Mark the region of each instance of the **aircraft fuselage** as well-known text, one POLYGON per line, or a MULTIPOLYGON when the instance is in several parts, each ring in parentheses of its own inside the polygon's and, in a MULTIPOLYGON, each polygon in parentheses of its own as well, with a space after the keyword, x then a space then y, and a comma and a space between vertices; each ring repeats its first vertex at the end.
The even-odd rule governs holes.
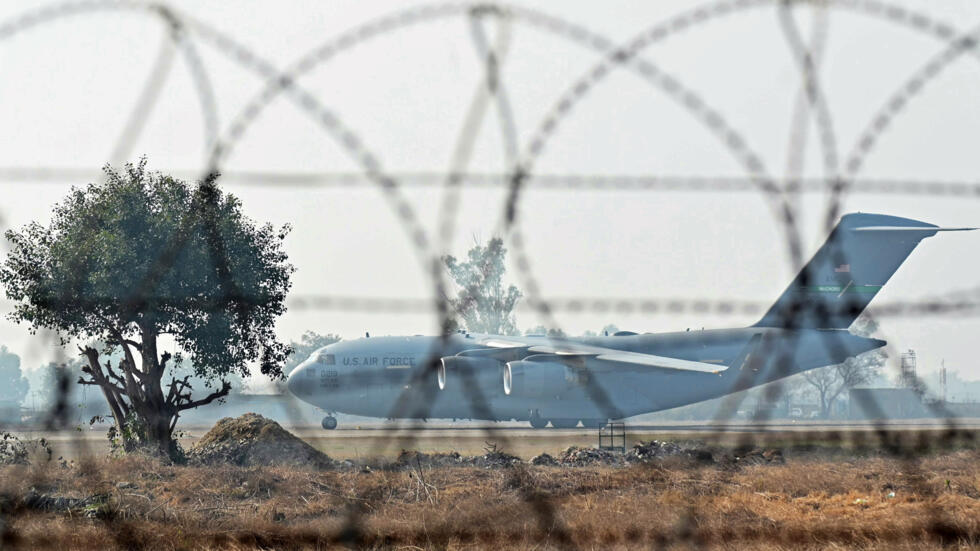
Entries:
POLYGON ((533 397, 505 394, 501 369, 505 362, 497 362, 468 380, 449 380, 442 390, 435 379, 440 358, 475 349, 490 349, 478 342, 490 336, 454 334, 445 339, 424 336, 404 337, 373 337, 335 343, 317 351, 291 374, 288 387, 296 396, 327 411, 382 418, 458 418, 496 420, 527 420, 536 415, 544 419, 617 419, 701 401, 765 383, 809 369, 841 363, 848 358, 884 345, 883 341, 855 336, 845 330, 796 330, 754 327, 750 328, 616 336, 552 339, 545 337, 500 337, 529 343, 577 343, 625 351, 664 356, 718 365, 718 374, 693 372, 634 369, 600 372, 572 365, 573 380, 533 397), (762 336, 755 360, 731 367, 756 334, 762 336))

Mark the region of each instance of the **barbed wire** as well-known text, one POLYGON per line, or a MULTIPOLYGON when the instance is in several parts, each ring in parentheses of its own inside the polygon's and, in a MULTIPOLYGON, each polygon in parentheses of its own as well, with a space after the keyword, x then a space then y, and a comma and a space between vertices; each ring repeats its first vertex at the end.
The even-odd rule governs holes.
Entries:
MULTIPOLYGON (((954 26, 910 9, 875 0, 722 0, 699 6, 648 27, 632 39, 620 42, 553 15, 514 5, 483 2, 422 5, 385 15, 326 40, 282 69, 229 33, 163 3, 88 1, 53 4, 0 23, 0 40, 67 16, 128 10, 157 16, 168 28, 151 71, 109 159, 116 163, 128 156, 170 74, 175 50, 183 54, 201 106, 206 159, 201 170, 171 172, 202 181, 191 210, 200 210, 219 278, 237 296, 242 294, 231 277, 227 254, 214 224, 214 178, 261 113, 281 95, 291 101, 360 167, 359 173, 226 172, 222 183, 281 189, 368 186, 379 189, 402 226, 432 288, 433 298, 292 294, 286 304, 293 311, 435 314, 442 329, 430 362, 417 371, 389 409, 391 418, 428 417, 437 388, 431 381, 438 358, 446 352, 453 317, 442 256, 451 250, 462 191, 467 189, 500 187, 507 190, 500 217, 527 300, 518 307, 536 315, 550 327, 560 329, 554 313, 731 316, 757 315, 770 305, 761 301, 672 297, 547 297, 534 274, 520 225, 520 202, 530 188, 546 191, 750 192, 762 194, 780 225, 794 269, 803 264, 798 213, 802 193, 829 193, 825 219, 835 224, 846 196, 852 193, 949 198, 980 198, 980 182, 921 179, 872 179, 859 177, 860 168, 906 105, 966 52, 980 58, 976 30, 962 33, 954 26), (384 170, 380 154, 335 111, 299 83, 316 68, 366 42, 416 25, 457 18, 468 26, 481 73, 445 172, 396 172, 384 170), (746 175, 727 176, 535 174, 535 165, 575 107, 619 69, 630 70, 706 128, 743 169, 746 175), (673 36, 745 11, 772 8, 800 77, 800 90, 791 124, 785 177, 771 175, 743 129, 738 129, 702 94, 642 56, 646 49, 673 36), (945 48, 911 76, 872 118, 844 162, 845 174, 841 175, 836 130, 820 73, 829 27, 828 12, 846 10, 905 27, 940 40, 945 48), (513 104, 501 68, 510 56, 516 28, 531 28, 588 49, 599 60, 559 96, 521 148, 513 104), (263 79, 259 91, 221 128, 213 79, 196 48, 200 42, 263 79), (497 114, 506 163, 499 173, 467 171, 472 151, 492 108, 497 114), (407 187, 440 186, 443 192, 436 235, 429 235, 404 192, 407 187), (807 128, 812 122, 816 128, 821 148, 822 178, 803 178, 807 128), (813 10, 810 40, 805 40, 795 17, 803 7, 813 10), (410 388, 421 384, 424 400, 413 403, 410 388)), ((873 317, 974 316, 980 313, 980 288, 958 290, 939 296, 877 305, 868 310, 873 317)), ((556 502, 544 491, 522 496, 532 511, 537 529, 529 540, 563 548, 575 548, 574 534, 564 523, 556 502)), ((94 177, 88 169, 50 167, 0 167, 0 183, 59 184, 94 177)), ((342 529, 328 534, 296 533, 306 543, 393 544, 395 538, 376 543, 365 526, 361 507, 346 510, 342 529)), ((158 276, 171 268, 191 229, 181 226, 140 288, 141 294, 152 294, 158 276)), ((658 543, 697 542, 700 513, 690 507, 673 533, 650 535, 658 543)), ((909 455, 883 423, 875 422, 871 438, 891 454, 902 457, 908 472, 919 472, 918 458, 909 455)), ((479 382, 468 373, 462 375, 462 395, 478 416, 492 417, 492 408, 479 382)), ((588 378, 583 388, 592 404, 615 419, 616 405, 603 386, 588 378)), ((936 411, 947 430, 936 440, 941 446, 962 438, 972 442, 975 433, 959 428, 948 411, 936 411)), ((745 396, 730 398, 713 420, 720 423, 731 416, 745 396)), ((127 541, 121 523, 106 519, 116 543, 125 548, 127 541)), ((60 384, 53 416, 65 413, 66 385, 60 384)), ((383 456, 395 439, 377 441, 371 452, 383 456)), ((414 437, 413 426, 397 423, 391 432, 414 437)), ((936 526, 945 521, 946 513, 934 507, 929 512, 936 526)), ((828 351, 839 357, 844 344, 828 338, 828 351)), ((506 443, 508 435, 483 426, 484 433, 506 443)), ((284 413, 296 423, 296 408, 287 405, 284 413)), ((871 412, 882 413, 879 403, 862 404, 871 412)), ((95 474, 92 487, 108 483, 95 474)), ((503 533, 524 531, 522 527, 504 527, 503 533)))
MULTIPOLYGON (((771 306, 771 301, 740 301, 727 299, 711 300, 700 298, 662 298, 556 297, 549 299, 548 304, 550 311, 571 314, 600 314, 604 313, 658 315, 670 315, 687 313, 716 316, 740 316, 761 314, 771 306)), ((393 313, 410 314, 432 313, 432 299, 387 298, 367 296, 295 295, 289 299, 289 307, 298 311, 310 310, 389 314, 393 313)), ((924 315, 949 315, 972 316, 980 314, 980 300, 976 297, 972 300, 940 300, 902 301, 877 305, 868 309, 877 317, 916 317, 924 315)), ((523 303, 517 306, 517 311, 534 312, 536 305, 523 303)))
MULTIPOLYGON (((538 173, 525 184, 525 188, 552 191, 627 191, 726 192, 758 192, 751 178, 720 174, 715 176, 666 174, 660 175, 636 174, 566 174, 538 173)), ((297 188, 331 188, 373 187, 367 176, 359 172, 306 172, 229 170, 222 172, 222 182, 227 185, 246 187, 260 187, 287 192, 297 188)), ((849 183, 850 194, 897 195, 980 198, 980 181, 903 178, 858 178, 849 183)), ((0 185, 33 184, 61 185, 94 179, 100 174, 98 170, 78 168, 38 167, 0 167, 0 185)), ((434 171, 392 171, 391 176, 404 188, 444 186, 446 173, 434 171)), ((509 174, 503 173, 461 171, 458 175, 463 187, 493 189, 509 186, 509 174)), ((833 180, 816 177, 785 177, 772 180, 781 188, 794 187, 797 193, 826 193, 833 180)), ((178 178, 191 179, 199 174, 194 171, 183 169, 160 169, 178 178)))

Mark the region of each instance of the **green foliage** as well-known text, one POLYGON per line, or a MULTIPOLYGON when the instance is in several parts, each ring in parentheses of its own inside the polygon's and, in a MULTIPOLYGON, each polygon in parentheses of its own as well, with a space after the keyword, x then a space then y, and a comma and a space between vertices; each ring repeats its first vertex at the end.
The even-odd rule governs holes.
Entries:
MULTIPOLYGON (((136 416, 131 413, 126 415, 122 422, 112 426, 107 432, 107 438, 110 442, 111 449, 115 452, 126 451, 137 448, 145 444, 148 437, 146 425, 136 416)), ((97 420, 93 417, 93 421, 97 420)))
POLYGON ((28 393, 29 385, 27 379, 22 376, 22 372, 20 366, 21 361, 19 356, 9 351, 6 346, 0 346, 0 402, 12 402, 17 404, 21 403, 28 393))
POLYGON ((503 279, 506 269, 504 262, 506 254, 506 249, 501 238, 493 238, 485 246, 477 244, 467 252, 467 261, 461 262, 451 255, 443 257, 444 264, 459 289, 456 297, 450 300, 452 306, 462 318, 467 330, 471 332, 495 334, 518 334, 512 310, 523 295, 514 285, 504 286, 503 279))
POLYGON ((231 389, 228 383, 202 400, 192 400, 190 377, 170 373, 170 391, 164 396, 163 376, 186 357, 198 379, 226 381, 233 373, 247 378, 253 364, 266 376, 279 378, 290 348, 276 339, 273 324, 283 311, 293 269, 282 246, 290 227, 259 226, 244 216, 239 199, 218 189, 216 175, 195 186, 162 174, 147 172, 145 159, 119 170, 106 166, 104 182, 74 189, 54 209, 48 226, 32 223, 19 230, 5 232, 11 249, 0 270, 0 281, 16 307, 7 317, 32 328, 56 330, 63 342, 97 340, 105 345, 80 348, 88 361, 81 371, 90 377, 85 383, 102 386, 122 437, 126 437, 123 420, 131 412, 147 424, 151 441, 166 444, 173 427, 170 422, 179 412, 223 397, 231 389), (158 351, 157 339, 164 334, 178 345, 175 353, 158 351), (111 360, 98 359, 118 349, 124 352, 113 370, 111 360))
POLYGON ((31 223, 20 231, 6 231, 11 248, 0 272, 8 297, 18 303, 9 317, 14 321, 30 323, 32 329, 49 328, 68 338, 96 338, 110 343, 115 337, 111 328, 118 328, 124 338, 136 335, 139 324, 150 324, 157 332, 170 334, 191 358, 198 373, 221 375, 237 370, 247 376, 249 362, 259 361, 263 374, 278 375, 288 347, 274 340, 273 320, 286 310, 284 301, 292 268, 281 245, 290 228, 274 229, 271 225, 257 226, 243 215, 238 198, 219 192, 213 182, 206 182, 197 191, 183 181, 145 170, 145 160, 120 172, 106 166, 106 182, 73 189, 63 202, 55 206, 49 226, 31 223))
POLYGON ((524 331, 524 335, 539 335, 559 338, 568 336, 561 328, 547 328, 543 325, 539 325, 529 328, 524 331))
MULTIPOLYGON (((153 450, 153 442, 147 423, 132 411, 124 417, 121 423, 117 423, 110 426, 106 434, 112 454, 119 455, 137 450, 153 450)), ((166 455, 168 459, 177 463, 186 463, 186 455, 185 451, 177 439, 186 436, 185 432, 177 430, 172 433, 173 439, 169 441, 166 455)), ((90 425, 105 422, 104 416, 97 416, 88 421, 90 425)))

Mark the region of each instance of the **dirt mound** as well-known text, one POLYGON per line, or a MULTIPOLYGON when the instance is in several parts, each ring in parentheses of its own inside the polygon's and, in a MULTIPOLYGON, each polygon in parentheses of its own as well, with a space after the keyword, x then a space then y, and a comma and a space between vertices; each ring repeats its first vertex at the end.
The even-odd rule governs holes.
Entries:
POLYGON ((537 466, 558 466, 557 460, 548 453, 543 453, 532 458, 528 462, 529 464, 537 466))
POLYGON ((561 452, 557 459, 558 463, 563 466, 581 466, 602 464, 605 465, 623 464, 623 454, 619 452, 604 449, 570 446, 561 452))
POLYGON ((781 449, 770 449, 752 448, 748 449, 735 450, 733 454, 724 456, 720 462, 727 466, 744 466, 774 464, 785 464, 785 459, 781 449))
POLYGON ((689 458, 702 463, 711 463, 715 461, 711 452, 699 446, 680 445, 672 442, 655 441, 637 443, 630 449, 624 452, 606 449, 575 447, 566 448, 556 459, 558 465, 569 467, 596 465, 627 465, 641 463, 647 463, 671 457, 689 458))
POLYGON ((187 453, 188 459, 207 465, 228 464, 243 466, 312 466, 318 468, 329 468, 334 466, 334 461, 326 455, 284 429, 276 422, 254 413, 248 413, 236 418, 222 418, 187 453))
POLYGON ((0 431, 0 465, 12 465, 16 464, 23 465, 33 462, 51 461, 52 456, 52 449, 44 438, 23 440, 10 433, 0 431))
POLYGON ((626 461, 632 463, 647 462, 668 457, 687 457, 705 463, 713 463, 714 459, 710 451, 703 449, 699 446, 683 446, 673 442, 654 440, 646 443, 641 442, 634 445, 632 449, 628 450, 625 455, 626 461))
POLYGON ((392 466, 401 469, 410 469, 420 467, 426 467, 473 466, 485 468, 499 468, 511 466, 521 462, 520 458, 496 449, 488 449, 486 454, 475 456, 462 456, 458 452, 440 453, 427 453, 411 450, 402 450, 392 466))

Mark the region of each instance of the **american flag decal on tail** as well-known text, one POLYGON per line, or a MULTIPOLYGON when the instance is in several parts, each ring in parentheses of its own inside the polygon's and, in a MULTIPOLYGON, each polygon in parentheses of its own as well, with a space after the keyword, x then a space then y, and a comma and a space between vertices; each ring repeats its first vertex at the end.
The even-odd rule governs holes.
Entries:
POLYGON ((850 264, 842 264, 833 270, 837 273, 848 273, 851 271, 850 266, 850 264))

